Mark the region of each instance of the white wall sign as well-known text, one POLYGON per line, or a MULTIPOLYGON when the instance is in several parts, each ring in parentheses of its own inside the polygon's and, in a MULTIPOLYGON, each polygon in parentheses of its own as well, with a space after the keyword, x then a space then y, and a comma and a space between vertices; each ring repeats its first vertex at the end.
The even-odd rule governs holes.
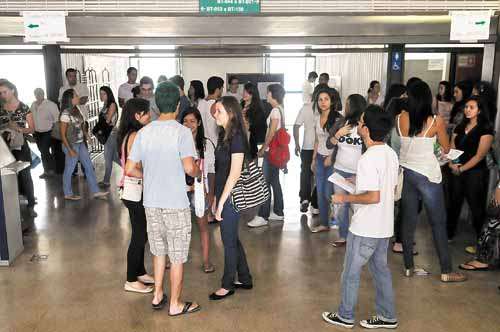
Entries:
POLYGON ((470 42, 471 41, 485 40, 489 39, 490 25, 491 15, 492 15, 491 11, 451 11, 451 19, 450 40, 466 41, 470 42))
POLYGON ((22 13, 24 20, 25 42, 49 43, 68 42, 69 40, 66 33, 66 12, 60 11, 31 12, 27 11, 22 13))

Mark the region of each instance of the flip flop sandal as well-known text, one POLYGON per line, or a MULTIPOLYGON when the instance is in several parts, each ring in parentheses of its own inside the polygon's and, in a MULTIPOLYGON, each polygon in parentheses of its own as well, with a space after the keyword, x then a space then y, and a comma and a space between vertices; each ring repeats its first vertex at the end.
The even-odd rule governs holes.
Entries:
POLYGON ((334 241, 332 244, 332 246, 339 248, 341 247, 345 247, 346 245, 346 241, 334 241))
POLYGON ((212 265, 208 266, 210 267, 203 267, 203 269, 204 273, 208 274, 216 272, 215 271, 215 267, 212 265))
POLYGON ((163 309, 167 302, 168 301, 167 296, 163 295, 163 297, 161 301, 157 304, 153 304, 152 302, 152 308, 155 310, 159 310, 163 309))
POLYGON ((477 267, 473 265, 469 264, 460 264, 459 267, 459 269, 467 271, 487 271, 489 270, 489 266, 487 267, 477 267))
POLYGON ((193 304, 192 302, 186 302, 181 312, 177 314, 170 314, 169 312, 169 316, 173 317, 182 315, 189 314, 197 312, 201 310, 201 306, 199 305, 193 309, 191 310, 189 310, 193 304))

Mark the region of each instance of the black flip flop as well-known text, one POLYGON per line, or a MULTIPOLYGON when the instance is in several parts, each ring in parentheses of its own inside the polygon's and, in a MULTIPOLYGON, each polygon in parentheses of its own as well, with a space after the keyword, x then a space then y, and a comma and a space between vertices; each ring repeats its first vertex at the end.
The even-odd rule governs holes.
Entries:
POLYGON ((161 301, 157 304, 153 304, 152 302, 152 308, 155 310, 159 310, 163 309, 167 302, 168 301, 167 296, 163 295, 163 297, 161 301))
POLYGON ((191 310, 189 310, 193 304, 192 302, 186 302, 181 312, 177 314, 170 314, 169 312, 169 316, 173 317, 182 315, 189 314, 197 312, 201 310, 201 306, 199 305, 195 308, 191 310))
POLYGON ((466 271, 486 271, 490 270, 489 266, 487 267, 476 267, 470 264, 460 264, 459 267, 459 269, 466 271), (470 269, 464 268, 463 266, 467 266, 472 268, 470 269))

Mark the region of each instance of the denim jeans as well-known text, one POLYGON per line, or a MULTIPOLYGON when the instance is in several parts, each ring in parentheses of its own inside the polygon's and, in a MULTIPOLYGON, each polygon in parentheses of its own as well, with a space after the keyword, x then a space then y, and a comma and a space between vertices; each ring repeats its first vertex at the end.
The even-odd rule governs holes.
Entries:
MULTIPOLYGON (((262 169, 264 177, 268 185, 272 190, 272 194, 274 202, 273 210, 276 215, 283 216, 284 214, 284 208, 283 195, 279 177, 280 169, 270 164, 268 158, 267 153, 264 158, 262 169)), ((263 218, 267 220, 269 219, 271 207, 271 203, 270 199, 262 204, 259 211, 258 215, 263 218)))
POLYGON ((344 320, 348 322, 354 322, 354 310, 357 304, 358 292, 362 267, 368 263, 368 268, 372 277, 376 292, 375 302, 377 315, 387 321, 392 322, 396 322, 396 315, 394 301, 391 272, 387 264, 387 252, 390 238, 373 238, 358 236, 349 232, 347 238, 347 243, 341 282, 342 288, 342 297, 338 312, 339 316, 344 320))
POLYGON ((313 185, 314 175, 311 169, 312 159, 314 151, 312 150, 306 150, 302 149, 300 154, 301 162, 300 185, 300 191, 299 193, 300 201, 309 201, 313 208, 318 208, 317 199, 316 188, 313 189, 313 185))
POLYGON ((324 166, 324 162, 327 157, 317 154, 316 157, 316 183, 318 199, 318 205, 320 212, 320 224, 329 227, 329 212, 331 197, 333 190, 333 184, 327 180, 333 172, 333 166, 327 167, 324 166))
POLYGON ((99 191, 93 166, 86 146, 82 143, 73 144, 73 150, 77 153, 77 157, 71 157, 67 148, 63 145, 63 150, 66 156, 65 161, 65 167, 63 175, 63 191, 65 196, 73 195, 72 184, 72 174, 78 161, 82 164, 86 177, 89 187, 91 193, 96 193, 99 191))
POLYGON ((112 131, 107 140, 104 146, 105 169, 105 174, 102 182, 109 183, 112 171, 113 163, 114 162, 120 165, 120 160, 118 155, 117 144, 117 138, 116 133, 112 131))
POLYGON ((250 273, 244 249, 239 238, 239 226, 240 214, 235 209, 229 199, 225 203, 222 212, 222 221, 220 225, 221 236, 224 247, 224 272, 221 284, 222 288, 229 290, 234 289, 234 283, 237 273, 238 277, 238 281, 246 285, 252 284, 252 277, 250 273))
POLYGON ((404 262, 406 270, 414 267, 413 254, 413 242, 419 215, 418 210, 420 197, 425 208, 427 217, 432 230, 434 245, 437 251, 442 273, 444 274, 452 271, 452 264, 448 248, 446 222, 446 213, 444 199, 443 188, 441 183, 431 183, 426 176, 411 170, 405 168, 404 173, 404 179, 402 195, 402 238, 404 262))
MULTIPOLYGON (((344 203, 342 204, 334 204, 334 212, 335 218, 339 224, 339 232, 340 238, 345 239, 347 238, 349 226, 349 212, 351 208, 351 203, 344 203)), ((334 169, 334 173, 337 173, 346 179, 354 176, 357 174, 350 173, 336 169, 334 169)), ((343 189, 339 186, 334 184, 333 186, 335 194, 348 194, 348 192, 343 189)))

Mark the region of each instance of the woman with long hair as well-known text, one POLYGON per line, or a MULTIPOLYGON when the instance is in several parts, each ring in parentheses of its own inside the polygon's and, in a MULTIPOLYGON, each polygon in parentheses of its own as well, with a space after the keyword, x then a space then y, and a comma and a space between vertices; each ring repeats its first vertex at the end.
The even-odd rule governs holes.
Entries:
POLYGON ((472 83, 469 81, 460 81, 455 85, 453 95, 454 103, 450 113, 449 130, 450 135, 456 126, 462 122, 464 115, 464 110, 466 101, 472 95, 473 87, 472 83))
POLYGON ((483 81, 479 81, 474 84, 472 92, 472 95, 476 96, 480 96, 486 103, 489 113, 489 119, 491 123, 495 122, 497 111, 497 93, 495 89, 490 82, 483 81))
POLYGON ((110 180, 113 166, 113 162, 120 164, 116 142, 117 142, 116 135, 116 126, 118 119, 118 112, 117 105, 112 90, 107 86, 102 86, 100 89, 100 99, 103 104, 103 106, 99 114, 100 117, 104 117, 107 124, 113 128, 104 146, 105 172, 103 180, 98 184, 102 187, 106 188, 110 186, 110 180))
POLYGON ((453 93, 451 85, 448 81, 441 81, 438 88, 438 92, 436 95, 435 100, 433 106, 435 113, 441 116, 445 122, 447 126, 449 126, 451 114, 451 111, 453 107, 452 98, 453 100, 453 93))
POLYGON ((246 83, 244 86, 242 102, 241 101, 243 117, 249 131, 249 136, 250 152, 253 159, 257 159, 258 146, 263 144, 265 140, 267 126, 266 125, 266 121, 264 107, 260 97, 259 92, 255 84, 251 83, 246 83))
MULTIPOLYGON (((451 161, 448 165, 453 175, 450 182, 450 204, 448 210, 448 238, 453 239, 455 235, 463 201, 466 200, 472 213, 473 224, 476 237, 478 237, 485 221, 485 209, 488 190, 489 172, 486 161, 486 156, 490 150, 494 139, 494 129, 489 120, 489 112, 487 108, 486 101, 477 96, 473 96, 466 101, 464 112, 464 117, 461 123, 455 128, 451 142, 451 147, 464 152, 457 160, 451 161)), ((475 254, 475 246, 465 248, 468 253, 475 254)))
POLYGON ((283 195, 279 177, 280 169, 269 162, 269 146, 275 135, 285 124, 284 115, 284 110, 283 106, 285 93, 283 86, 279 84, 272 84, 267 87, 267 101, 272 106, 272 110, 267 118, 267 129, 264 143, 258 153, 258 157, 263 157, 264 159, 262 168, 266 182, 272 191, 274 201, 272 213, 271 210, 271 199, 261 205, 257 216, 247 224, 250 227, 260 227, 268 225, 270 220, 279 221, 284 221, 284 208, 283 195))
POLYGON ((220 300, 226 297, 233 295, 236 288, 245 289, 251 289, 253 285, 252 277, 249 270, 245 252, 238 235, 240 215, 232 203, 231 192, 240 177, 244 162, 250 160, 248 140, 240 105, 235 97, 225 96, 214 105, 214 116, 218 126, 224 128, 220 135, 215 155, 216 161, 215 198, 213 209, 217 220, 222 221, 220 225, 221 235, 224 247, 224 272, 220 288, 209 296, 211 300, 220 300))
POLYGON ((326 86, 323 86, 316 90, 313 96, 313 110, 315 113, 315 142, 314 146, 313 159, 311 167, 316 177, 316 184, 318 200, 318 204, 320 212, 320 225, 313 227, 310 232, 316 233, 330 230, 330 214, 329 210, 330 204, 330 198, 333 191, 333 185, 327 180, 333 172, 332 156, 333 149, 329 149, 326 144, 329 137, 329 131, 335 126, 336 122, 341 120, 341 115, 335 108, 335 101, 334 90, 326 86))
MULTIPOLYGON (((18 99, 18 94, 17 87, 12 83, 5 79, 0 79, 0 133, 4 137, 8 137, 8 142, 9 148, 12 154, 17 161, 32 162, 31 151, 24 135, 33 134, 35 130, 34 119, 29 107, 18 99)), ((34 209, 36 202, 32 177, 29 166, 18 173, 18 180, 21 193, 25 195, 28 202, 28 212, 31 218, 38 217, 34 209)))
MULTIPOLYGON (((336 147, 336 151, 333 155, 333 172, 338 174, 347 179, 354 181, 356 176, 358 162, 361 157, 363 144, 362 139, 357 131, 358 122, 367 106, 367 103, 364 97, 358 94, 352 94, 346 99, 345 117, 340 124, 330 129, 329 138, 326 142, 326 147, 332 149, 336 147)), ((348 233, 349 223, 349 212, 351 208, 350 202, 341 204, 336 204, 334 213, 336 221, 339 223, 339 238, 332 245, 339 247, 345 246, 348 233)), ((334 194, 345 194, 348 192, 339 186, 334 184, 333 187, 334 194)))
MULTIPOLYGON (((147 241, 147 224, 144 205, 142 201, 136 202, 122 199, 122 201, 129 211, 129 216, 131 224, 131 238, 127 254, 127 280, 124 285, 124 291, 140 293, 149 293, 153 291, 154 280, 152 276, 148 275, 145 268, 144 261, 145 246, 147 241)), ((123 170, 137 134, 140 129, 151 121, 149 110, 150 106, 148 101, 140 98, 133 98, 126 102, 121 115, 117 136, 117 140, 116 144, 120 147, 119 152, 123 170)), ((119 185, 123 188, 124 175, 124 171, 119 185)))
POLYGON ((367 90, 367 95, 366 99, 368 104, 373 104, 377 105, 382 106, 384 101, 384 97, 381 94, 381 86, 379 81, 375 80, 374 80, 370 82, 368 92, 367 90))
POLYGON ((80 100, 79 96, 74 89, 68 89, 63 93, 61 101, 60 129, 63 146, 63 150, 65 154, 65 167, 63 175, 63 183, 64 199, 69 200, 76 201, 81 199, 81 197, 73 193, 72 186, 72 174, 78 161, 82 164, 88 185, 93 198, 101 199, 107 196, 109 192, 101 192, 98 186, 94 170, 87 147, 84 142, 89 140, 88 133, 84 128, 84 119, 78 107, 80 100))
MULTIPOLYGON (((193 107, 189 107, 182 115, 180 122, 185 126, 191 130, 195 144, 197 155, 197 159, 203 161, 206 148, 207 140, 204 133, 204 129, 201 115, 197 108, 193 107)), ((203 262, 203 271, 206 273, 211 273, 215 271, 214 267, 210 262, 209 256, 210 240, 208 225, 208 218, 207 216, 209 207, 207 200, 205 213, 202 218, 196 217, 200 233, 203 262)), ((194 181, 200 181, 200 179, 195 179, 187 175, 186 176, 186 181, 188 188, 188 195, 192 209, 194 210, 194 202, 195 198, 194 185, 194 181)), ((205 188, 207 188, 207 173, 204 167, 203 172, 205 188)), ((208 144, 212 144, 210 141, 208 144)))
POLYGON ((446 230, 446 214, 442 183, 442 177, 440 165, 434 153, 434 146, 437 140, 446 154, 449 150, 449 140, 444 120, 438 115, 433 115, 432 104, 432 94, 428 85, 421 81, 408 86, 408 99, 407 108, 397 118, 397 127, 401 139, 400 164, 404 169, 404 179, 402 195, 402 209, 403 215, 402 234, 405 275, 409 277, 415 274, 428 274, 424 269, 415 268, 413 253, 413 241, 419 214, 418 209, 420 199, 422 200, 433 234, 434 243, 441 267, 441 282, 459 282, 467 280, 465 276, 452 270, 451 258, 449 253, 446 230))
POLYGON ((399 99, 403 97, 406 93, 406 86, 402 84, 395 83, 390 86, 386 94, 383 105, 383 110, 387 111, 389 105, 394 98, 399 99))
POLYGON ((188 96, 192 106, 197 107, 200 99, 204 99, 205 97, 205 92, 204 87, 202 82, 198 80, 193 80, 190 82, 190 86, 188 92, 188 96))

